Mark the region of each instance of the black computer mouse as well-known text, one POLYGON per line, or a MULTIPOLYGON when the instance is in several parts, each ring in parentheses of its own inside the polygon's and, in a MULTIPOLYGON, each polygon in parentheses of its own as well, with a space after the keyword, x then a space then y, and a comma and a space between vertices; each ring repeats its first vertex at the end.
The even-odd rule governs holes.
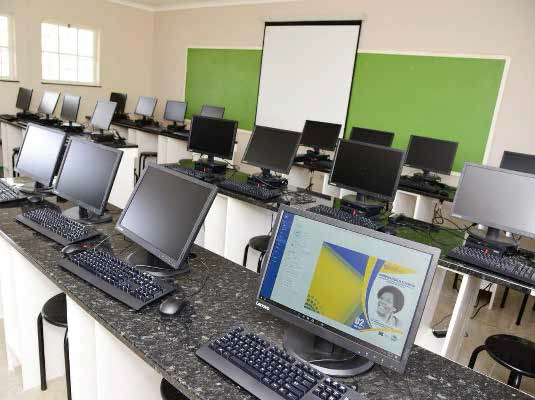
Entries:
POLYGON ((87 247, 77 244, 70 244, 61 249, 61 252, 66 255, 73 255, 84 251, 88 248, 87 247))
POLYGON ((31 203, 38 203, 44 200, 43 199, 41 196, 37 195, 33 195, 28 197, 27 196, 27 200, 31 203))
POLYGON ((176 298, 172 297, 162 302, 159 309, 161 314, 170 316, 180 314, 183 310, 189 303, 189 301, 176 298))

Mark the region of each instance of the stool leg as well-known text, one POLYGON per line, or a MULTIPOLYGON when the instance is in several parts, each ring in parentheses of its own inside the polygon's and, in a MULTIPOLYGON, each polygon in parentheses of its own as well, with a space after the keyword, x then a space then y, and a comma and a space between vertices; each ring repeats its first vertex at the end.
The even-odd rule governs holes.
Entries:
POLYGON ((69 349, 68 334, 68 330, 67 328, 65 333, 64 340, 64 350, 65 366, 66 380, 67 394, 67 398, 68 400, 72 400, 71 393, 70 367, 69 349))
POLYGON ((517 389, 519 389, 521 383, 522 375, 519 374, 513 371, 512 370, 509 376, 507 384, 517 389))
POLYGON ((43 322, 41 312, 38 316, 37 321, 38 342, 39 356, 40 370, 41 386, 41 390, 43 391, 47 390, 46 373, 46 368, 44 348, 43 322))
POLYGON ((519 313, 517 317, 516 324, 516 325, 520 325, 525 309, 528 299, 529 296, 526 294, 523 299, 519 313))
POLYGON ((456 290, 457 290, 457 283, 459 278, 459 274, 456 273, 454 278, 453 285, 453 289, 456 290))
POLYGON ((247 244, 244 251, 243 262, 243 266, 246 267, 247 267, 247 261, 249 248, 249 244, 247 244))
POLYGON ((140 178, 142 171, 142 156, 139 156, 138 161, 138 175, 140 178))
POLYGON ((257 273, 260 273, 261 271, 263 258, 265 253, 263 252, 262 251, 259 257, 257 268, 257 273))
POLYGON ((12 170, 13 168, 12 176, 15 177, 16 177, 16 173, 14 169, 15 165, 15 159, 16 153, 14 152, 12 152, 12 170))
POLYGON ((484 345, 481 345, 474 350, 469 361, 468 367, 472 369, 474 368, 477 358, 480 352, 486 349, 484 345))
POLYGON ((504 308, 508 295, 509 291, 509 287, 506 287, 503 294, 500 306, 500 308, 504 308))

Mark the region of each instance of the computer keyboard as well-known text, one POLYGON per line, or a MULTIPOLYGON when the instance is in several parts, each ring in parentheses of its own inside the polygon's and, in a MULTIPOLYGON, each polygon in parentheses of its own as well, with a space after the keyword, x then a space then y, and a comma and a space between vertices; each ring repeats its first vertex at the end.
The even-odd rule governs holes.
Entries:
POLYGON ((4 182, 0 180, 0 204, 20 200, 27 198, 27 195, 24 194, 18 191, 4 182))
POLYGON ((298 361, 282 349, 251 333, 245 333, 243 328, 236 328, 223 336, 198 349, 196 355, 256 397, 262 400, 301 400, 364 400, 364 397, 352 389, 323 374, 312 366, 298 361))
POLYGON ((401 176, 399 182, 399 187, 404 187, 417 190, 431 194, 433 194, 445 196, 449 195, 448 191, 442 186, 434 185, 424 181, 415 180, 409 177, 401 176))
POLYGON ((0 118, 5 120, 8 121, 14 121, 18 118, 14 115, 6 114, 2 114, 1 116, 0 114, 0 118))
POLYGON ((100 232, 62 215, 63 214, 49 208, 40 208, 25 212, 17 216, 16 220, 56 242, 64 246, 86 240, 100 235, 100 232))
POLYGON ((177 164, 173 164, 171 165, 167 165, 166 167, 170 169, 184 174, 202 180, 211 176, 211 174, 201 171, 196 170, 192 168, 185 167, 177 164))
POLYGON ((136 311, 149 304, 173 292, 175 288, 171 285, 159 280, 127 263, 104 251, 96 249, 91 249, 78 253, 69 255, 59 261, 59 266, 65 269, 125 304, 136 311))
POLYGON ((259 200, 266 201, 279 197, 283 192, 279 189, 270 189, 263 187, 259 187, 245 183, 242 183, 231 180, 225 180, 218 183, 218 186, 224 189, 246 195, 254 198, 259 200))
POLYGON ((519 256, 501 256, 488 253, 482 250, 465 246, 457 246, 448 252, 446 256, 475 265, 480 267, 532 285, 535 285, 535 264, 519 256))
POLYGON ((319 205, 308 209, 308 211, 325 216, 338 220, 352 224, 368 228, 374 230, 378 230, 384 227, 386 225, 384 223, 362 216, 358 215, 354 215, 348 212, 323 205, 319 205))

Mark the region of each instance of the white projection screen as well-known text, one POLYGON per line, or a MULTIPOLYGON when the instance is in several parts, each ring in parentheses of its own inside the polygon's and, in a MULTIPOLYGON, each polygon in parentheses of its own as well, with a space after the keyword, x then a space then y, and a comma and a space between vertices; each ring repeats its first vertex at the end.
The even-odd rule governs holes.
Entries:
POLYGON ((266 22, 265 29, 256 120, 257 125, 302 132, 306 119, 341 124, 344 132, 354 72, 361 21, 315 21, 313 22, 266 22))

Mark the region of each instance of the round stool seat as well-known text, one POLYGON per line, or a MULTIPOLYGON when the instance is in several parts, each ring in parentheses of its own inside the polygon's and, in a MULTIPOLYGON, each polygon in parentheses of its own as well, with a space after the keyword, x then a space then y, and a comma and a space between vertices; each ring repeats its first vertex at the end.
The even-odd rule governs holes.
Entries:
POLYGON ((257 236, 250 239, 249 244, 250 248, 251 248, 257 251, 264 253, 266 252, 269 244, 270 236, 268 235, 260 235, 262 236, 257 236))
POLYGON ((51 299, 46 302, 42 309, 41 314, 44 319, 51 324, 60 327, 67 328, 67 313, 66 296, 63 292, 51 298, 51 299))
POLYGON ((187 397, 185 396, 167 381, 164 379, 162 379, 160 387, 160 391, 162 400, 187 400, 187 397))
POLYGON ((485 349, 490 356, 497 362, 508 369, 513 370, 525 376, 535 378, 535 343, 525 339, 510 335, 501 334, 488 337, 485 342, 485 349))

